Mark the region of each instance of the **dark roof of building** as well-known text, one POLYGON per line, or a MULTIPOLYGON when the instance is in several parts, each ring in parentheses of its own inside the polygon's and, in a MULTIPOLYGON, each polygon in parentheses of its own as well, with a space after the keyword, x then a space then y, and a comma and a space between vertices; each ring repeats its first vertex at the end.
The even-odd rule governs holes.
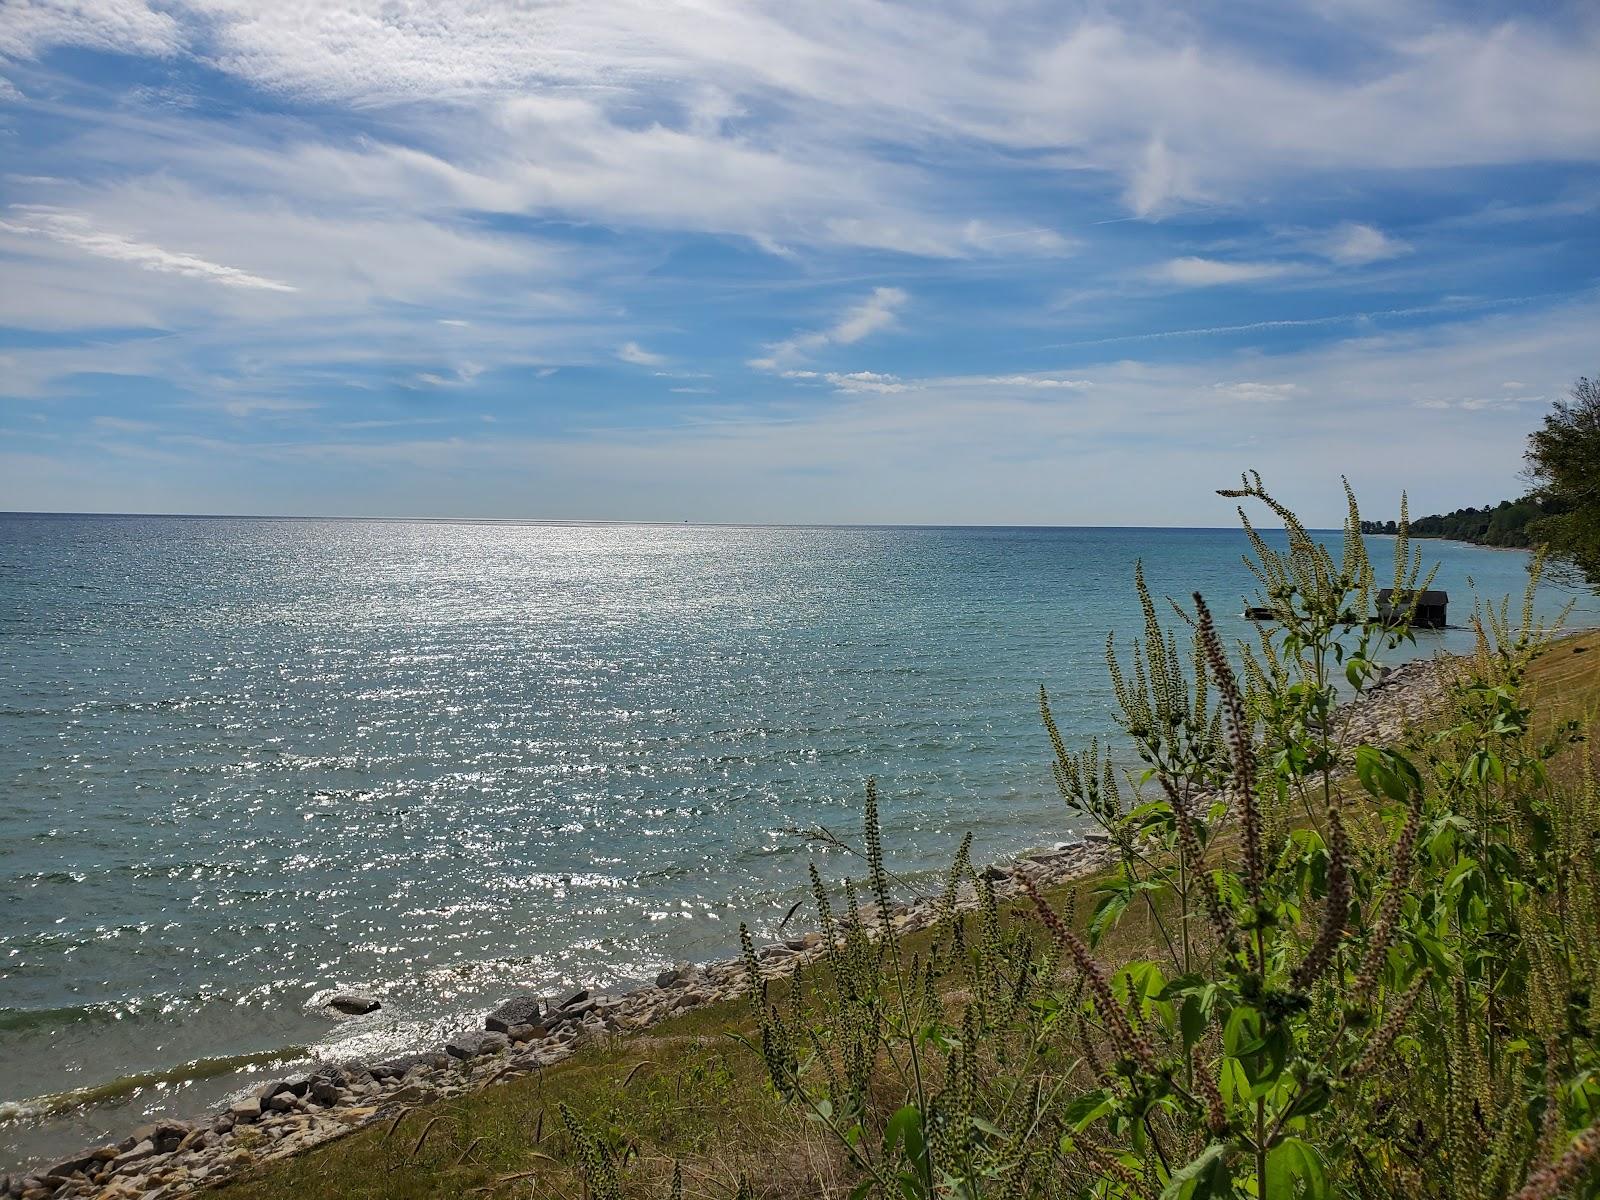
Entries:
MULTIPOLYGON (((1448 593, 1441 590, 1425 590, 1415 596, 1415 602, 1421 605, 1448 604, 1448 593)), ((1388 603, 1393 595, 1394 589, 1386 588, 1379 590, 1377 598, 1379 603, 1388 603)))

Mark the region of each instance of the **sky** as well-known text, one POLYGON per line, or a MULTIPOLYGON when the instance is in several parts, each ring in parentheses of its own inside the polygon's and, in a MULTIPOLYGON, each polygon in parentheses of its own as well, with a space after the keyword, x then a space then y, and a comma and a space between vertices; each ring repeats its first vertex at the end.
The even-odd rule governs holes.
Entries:
POLYGON ((1313 522, 1338 521, 1347 475, 1372 516, 1447 509, 1519 495, 1522 439, 1577 376, 1600 373, 1600 11, 1593 3, 1439 4, 1409 0, 1043 2, 824 0, 0 0, 0 509, 690 521, 1223 525, 1233 513, 1213 492, 1251 467, 1313 522))

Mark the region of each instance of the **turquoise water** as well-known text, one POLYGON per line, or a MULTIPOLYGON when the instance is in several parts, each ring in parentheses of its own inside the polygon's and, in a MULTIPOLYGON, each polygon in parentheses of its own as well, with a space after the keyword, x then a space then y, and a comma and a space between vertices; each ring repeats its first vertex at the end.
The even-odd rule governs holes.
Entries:
MULTIPOLYGON (((730 954, 740 918, 770 929, 800 895, 809 853, 792 828, 855 829, 863 780, 879 778, 895 868, 910 875, 940 867, 968 828, 981 860, 1071 834, 1051 787, 1034 690, 1046 682, 1069 741, 1110 731, 1104 633, 1138 631, 1130 575, 1140 557, 1157 594, 1205 590, 1219 611, 1237 612, 1248 585, 1239 533, 1209 530, 798 528, 0 516, 0 881, 6 909, 0 944, 0 1166, 127 1128, 153 1109, 199 1110, 270 1066, 238 1058, 384 1052, 439 1038, 505 991, 638 980, 671 960, 730 954), (385 1005, 373 1018, 334 1025, 307 1006, 332 987, 374 991, 385 1005), (44 1098, 97 1087, 104 1095, 46 1116, 44 1098)), ((1521 593, 1524 555, 1426 542, 1462 621, 1470 575, 1490 594, 1521 593)), ((1422 652, 1464 644, 1461 630, 1422 637, 1422 652)), ((824 873, 852 869, 834 855, 824 873)))

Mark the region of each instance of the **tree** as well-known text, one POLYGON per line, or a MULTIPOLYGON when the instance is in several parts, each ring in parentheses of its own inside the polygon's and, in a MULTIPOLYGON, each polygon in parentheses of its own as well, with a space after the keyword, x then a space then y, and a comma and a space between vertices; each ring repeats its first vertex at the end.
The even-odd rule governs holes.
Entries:
POLYGON ((1535 539, 1546 542, 1555 565, 1600 592, 1600 378, 1580 377, 1570 390, 1570 399, 1557 401, 1541 428, 1530 435, 1526 454, 1527 474, 1535 489, 1532 496, 1543 503, 1546 513, 1530 527, 1535 539))

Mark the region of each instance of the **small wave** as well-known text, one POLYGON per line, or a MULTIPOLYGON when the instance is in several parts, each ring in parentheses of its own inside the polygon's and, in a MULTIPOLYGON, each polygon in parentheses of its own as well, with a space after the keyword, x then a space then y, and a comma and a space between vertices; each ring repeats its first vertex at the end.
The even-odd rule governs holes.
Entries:
POLYGON ((132 1006, 112 1003, 90 1005, 44 1009, 0 1009, 0 1033, 25 1031, 42 1027, 54 1028, 81 1021, 116 1021, 129 1013, 132 1006))
POLYGON ((307 1058, 310 1052, 306 1047, 288 1046, 276 1050, 231 1056, 198 1059, 172 1068, 128 1075, 99 1084, 17 1101, 0 1101, 0 1124, 29 1119, 53 1116, 70 1110, 113 1102, 152 1087, 186 1083, 238 1072, 249 1068, 275 1065, 307 1058))

